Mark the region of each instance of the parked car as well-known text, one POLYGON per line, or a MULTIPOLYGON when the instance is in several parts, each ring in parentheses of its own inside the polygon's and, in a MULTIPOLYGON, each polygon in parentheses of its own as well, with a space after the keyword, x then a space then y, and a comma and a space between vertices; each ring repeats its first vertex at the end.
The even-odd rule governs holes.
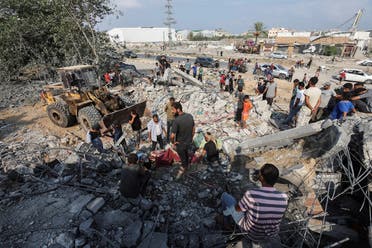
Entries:
POLYGON ((203 67, 212 68, 217 68, 219 67, 219 63, 218 61, 213 59, 209 57, 197 57, 195 61, 195 63, 199 64, 203 67))
MULTIPOLYGON (((273 70, 272 75, 277 78, 284 79, 288 78, 289 76, 288 70, 282 66, 278 64, 274 64, 273 66, 273 70)), ((259 74, 263 73, 265 70, 271 66, 271 64, 260 64, 258 69, 257 69, 256 73, 259 74)))
POLYGON ((312 45, 306 49, 301 52, 304 54, 312 54, 316 51, 316 47, 312 45))
POLYGON ((345 72, 345 81, 359 82, 366 83, 372 83, 372 75, 367 74, 361 70, 357 69, 344 69, 340 71, 338 75, 334 76, 335 78, 340 79, 340 74, 343 72, 345 72))
POLYGON ((117 64, 118 69, 123 72, 126 72, 131 74, 135 77, 139 77, 143 76, 143 74, 137 70, 136 66, 131 64, 128 64, 121 62, 117 64))
POLYGON ((357 62, 358 65, 367 66, 372 66, 372 59, 367 59, 357 62))
POLYGON ((270 58, 283 59, 287 59, 287 55, 280 52, 274 52, 269 55, 270 58))
POLYGON ((124 51, 124 54, 123 52, 124 57, 129 58, 137 58, 137 54, 132 51, 128 50, 129 51, 124 51))

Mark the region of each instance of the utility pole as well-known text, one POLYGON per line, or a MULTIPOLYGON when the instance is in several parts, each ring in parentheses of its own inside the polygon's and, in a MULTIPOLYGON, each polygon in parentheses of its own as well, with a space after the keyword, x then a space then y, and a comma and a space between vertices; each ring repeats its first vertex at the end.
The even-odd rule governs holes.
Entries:
POLYGON ((173 7, 172 0, 166 0, 166 6, 165 4, 166 12, 165 10, 166 16, 166 18, 164 24, 165 25, 168 27, 168 39, 169 47, 171 46, 172 42, 172 24, 173 26, 176 22, 173 16, 173 7))

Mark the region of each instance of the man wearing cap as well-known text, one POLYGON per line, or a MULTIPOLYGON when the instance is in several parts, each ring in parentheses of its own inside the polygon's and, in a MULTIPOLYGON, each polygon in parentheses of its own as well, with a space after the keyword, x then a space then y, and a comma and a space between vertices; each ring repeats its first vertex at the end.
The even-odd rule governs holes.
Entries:
POLYGON ((313 120, 316 121, 320 119, 323 115, 326 110, 327 112, 328 106, 329 101, 330 103, 331 98, 336 96, 335 90, 331 89, 331 83, 329 82, 325 82, 327 83, 324 83, 322 88, 321 89, 321 102, 320 104, 317 112, 315 116, 314 114, 313 120))
POLYGON ((312 115, 315 114, 321 102, 321 91, 316 85, 316 84, 318 80, 316 77, 312 77, 309 81, 309 85, 308 83, 309 88, 304 91, 305 99, 304 105, 299 112, 297 121, 296 126, 298 127, 307 125, 311 119, 312 115))

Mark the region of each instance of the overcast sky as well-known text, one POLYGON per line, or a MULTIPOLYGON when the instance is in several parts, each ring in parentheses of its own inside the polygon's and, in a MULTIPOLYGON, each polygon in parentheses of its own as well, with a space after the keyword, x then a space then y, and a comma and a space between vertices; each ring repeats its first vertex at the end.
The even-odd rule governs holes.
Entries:
MULTIPOLYGON (((330 29, 338 27, 352 17, 360 9, 365 9, 359 25, 359 29, 372 29, 372 0, 173 0, 174 10, 174 17, 177 22, 174 27, 177 29, 212 29, 221 28, 232 33, 240 33, 253 29, 253 23, 259 21, 263 22, 266 28, 277 27, 284 27, 299 30, 305 30, 309 31, 330 29)), ((162 27, 165 17, 165 4, 166 0, 111 0, 116 6, 116 10, 122 12, 121 16, 111 16, 105 19, 99 26, 99 30, 106 30, 117 27, 128 27, 151 26, 162 27)), ((349 22, 341 28, 345 30, 351 27, 352 22, 349 22)))

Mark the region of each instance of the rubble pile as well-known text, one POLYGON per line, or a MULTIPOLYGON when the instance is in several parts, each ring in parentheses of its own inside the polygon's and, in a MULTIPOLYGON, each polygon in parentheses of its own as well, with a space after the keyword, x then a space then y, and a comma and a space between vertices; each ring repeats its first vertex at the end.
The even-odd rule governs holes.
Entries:
MULTIPOLYGON (((178 165, 151 169, 151 178, 142 197, 130 199, 121 196, 119 190, 120 173, 126 161, 113 150, 100 154, 88 144, 67 133, 62 139, 55 136, 45 136, 41 131, 24 128, 15 130, 8 129, 5 121, 0 122, 0 130, 7 130, 7 137, 0 145, 0 247, 142 247, 225 247, 239 235, 235 232, 226 232, 216 218, 221 213, 220 196, 225 190, 239 199, 247 189, 258 186, 252 179, 252 172, 266 163, 274 163, 280 168, 280 180, 276 187, 289 195, 289 204, 280 232, 281 241, 288 247, 327 245, 340 241, 340 237, 347 237, 350 244, 365 244, 366 236, 364 231, 368 225, 368 203, 370 199, 368 188, 371 172, 371 118, 352 118, 343 123, 316 123, 303 127, 279 132, 271 123, 271 108, 259 98, 251 97, 254 107, 246 130, 239 129, 234 122, 234 111, 236 100, 233 95, 218 91, 218 85, 207 82, 203 88, 174 81, 174 85, 151 85, 144 81, 136 80, 134 85, 127 88, 125 102, 137 102, 146 99, 153 113, 158 113, 165 122, 164 106, 172 95, 183 104, 184 110, 194 116, 197 128, 212 132, 214 136, 223 139, 222 165, 217 167, 200 164, 194 164, 180 180, 175 180, 178 165)), ((149 115, 143 118, 144 124, 152 117, 149 115)))
POLYGON ((8 84, 0 83, 0 109, 5 108, 9 108, 16 107, 24 105, 31 105, 37 103, 40 99, 39 94, 42 88, 42 83, 39 81, 32 81, 27 83, 20 83, 12 82, 8 84))
POLYGON ((199 128, 205 131, 209 131, 216 137, 220 138, 226 143, 226 148, 230 154, 231 149, 228 149, 227 145, 238 144, 248 137, 262 136, 276 132, 277 128, 270 124, 269 120, 271 115, 271 111, 268 104, 259 97, 251 97, 254 107, 249 117, 247 129, 241 129, 234 121, 234 113, 237 103, 237 99, 232 95, 227 92, 219 92, 219 86, 212 83, 206 84, 202 90, 200 87, 187 84, 183 85, 158 85, 154 86, 149 84, 144 81, 137 81, 133 87, 128 89, 129 92, 134 92, 130 96, 133 102, 138 102, 146 99, 148 102, 148 106, 152 106, 151 113, 158 113, 161 118, 165 121, 166 117, 164 109, 168 101, 169 97, 173 96, 182 103, 184 111, 193 115, 197 129, 199 128))

